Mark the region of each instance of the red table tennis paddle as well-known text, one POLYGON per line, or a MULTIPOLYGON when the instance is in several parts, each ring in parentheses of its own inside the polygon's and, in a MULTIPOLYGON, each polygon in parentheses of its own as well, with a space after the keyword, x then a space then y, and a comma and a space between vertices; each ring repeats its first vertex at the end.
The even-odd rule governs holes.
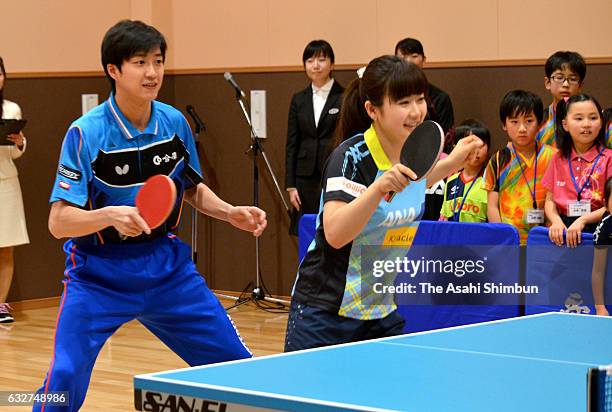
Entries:
POLYGON ((176 200, 177 193, 175 185, 172 179, 165 175, 158 174, 149 178, 138 192, 135 199, 135 205, 138 209, 140 214, 151 229, 154 229, 163 224, 173 210, 176 200))
MULTIPOLYGON (((417 178, 410 180, 419 181, 426 177, 438 161, 444 145, 444 134, 440 125, 434 121, 426 120, 415 128, 405 141, 400 152, 400 162, 405 166, 409 168, 416 174, 417 178)), ((384 198, 390 202, 395 193, 391 192, 384 198)))

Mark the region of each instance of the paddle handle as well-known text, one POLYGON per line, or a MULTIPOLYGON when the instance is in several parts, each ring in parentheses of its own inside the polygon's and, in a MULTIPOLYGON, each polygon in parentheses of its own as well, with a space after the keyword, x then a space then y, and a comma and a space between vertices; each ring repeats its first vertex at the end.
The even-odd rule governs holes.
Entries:
MULTIPOLYGON (((392 201, 397 192, 391 191, 392 192, 388 192, 384 197, 385 201, 390 202, 392 201)), ((407 175, 403 173, 401 173, 405 176, 412 182, 413 181, 415 181, 407 175)))

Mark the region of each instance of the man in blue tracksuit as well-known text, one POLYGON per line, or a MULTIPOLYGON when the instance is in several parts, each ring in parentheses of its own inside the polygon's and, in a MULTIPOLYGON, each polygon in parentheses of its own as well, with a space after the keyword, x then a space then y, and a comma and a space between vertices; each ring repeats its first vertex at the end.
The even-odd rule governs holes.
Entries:
POLYGON ((70 238, 63 247, 67 255, 63 294, 58 315, 51 365, 36 398, 50 401, 34 403, 35 411, 78 410, 83 403, 96 357, 106 340, 124 323, 136 318, 191 366, 243 358, 251 356, 230 319, 193 264, 189 247, 172 234, 179 222, 183 199, 202 212, 259 236, 267 225, 265 212, 257 208, 232 206, 218 198, 202 181, 201 172, 190 128, 182 114, 171 106, 155 101, 163 80, 166 43, 163 34, 142 22, 123 20, 108 30, 102 44, 102 63, 113 90, 108 100, 74 122, 68 130, 63 143, 55 183, 51 194, 50 231, 56 238, 70 238), (153 230, 149 228, 134 206, 135 195, 146 179, 157 174, 169 175, 177 186, 177 200, 171 215, 163 225, 153 230), (50 394, 68 392, 69 406, 61 406, 50 394))

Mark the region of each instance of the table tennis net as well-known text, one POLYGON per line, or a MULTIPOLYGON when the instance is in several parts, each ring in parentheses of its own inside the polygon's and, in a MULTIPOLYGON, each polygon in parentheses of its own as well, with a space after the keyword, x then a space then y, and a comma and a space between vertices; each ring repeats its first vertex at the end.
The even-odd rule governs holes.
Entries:
POLYGON ((590 369, 588 375, 588 412, 612 412, 612 365, 608 365, 590 369))

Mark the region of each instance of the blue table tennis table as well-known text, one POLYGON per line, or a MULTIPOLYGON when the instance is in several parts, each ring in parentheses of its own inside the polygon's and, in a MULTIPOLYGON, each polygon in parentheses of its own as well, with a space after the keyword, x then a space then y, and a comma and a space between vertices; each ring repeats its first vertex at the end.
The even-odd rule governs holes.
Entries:
POLYGON ((612 318, 562 313, 547 313, 426 332, 211 365, 136 376, 134 380, 136 409, 145 411, 249 411, 274 410, 307 411, 533 411, 587 411, 587 373, 590 368, 612 363, 612 318))

